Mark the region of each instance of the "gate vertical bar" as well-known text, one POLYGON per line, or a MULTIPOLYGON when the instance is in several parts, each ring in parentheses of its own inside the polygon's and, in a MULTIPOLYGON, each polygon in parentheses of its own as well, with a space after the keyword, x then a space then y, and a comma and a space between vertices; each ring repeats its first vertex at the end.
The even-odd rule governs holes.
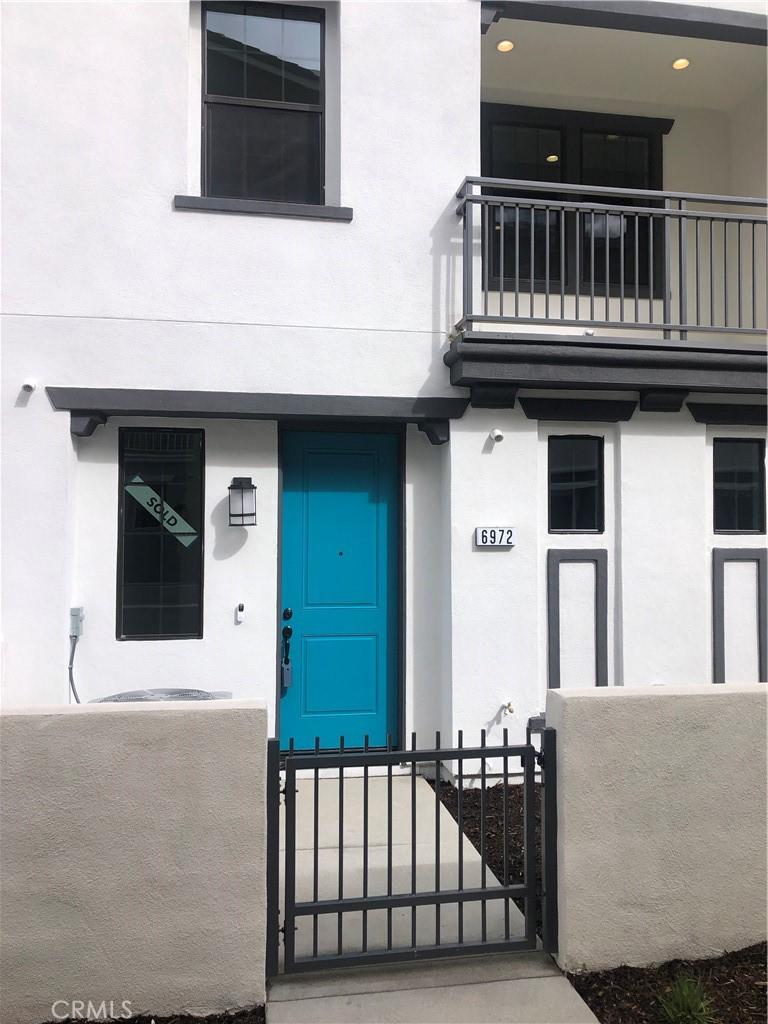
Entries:
MULTIPOLYGON (((464 841, 463 822, 463 791, 464 787, 463 770, 463 757, 461 753, 463 746, 463 730, 459 729, 458 734, 458 749, 459 753, 458 766, 457 807, 458 837, 458 890, 464 890, 464 880, 463 845, 464 841)), ((463 943, 463 903, 459 902, 458 907, 458 942, 463 943)))
MULTIPOLYGON (((393 890, 392 876, 393 872, 393 820, 392 789, 392 765, 388 763, 387 768, 387 895, 391 897, 393 890)), ((387 950, 392 949, 392 909, 387 908, 387 950)), ((392 739, 391 734, 387 734, 387 753, 392 751, 392 739)))
MULTIPOLYGON (((509 886, 509 845, 508 822, 509 786, 508 771, 508 757, 505 749, 503 761, 503 869, 502 885, 509 886)), ((504 899, 505 938, 509 940, 510 928, 510 918, 509 899, 504 899)), ((504 748, 508 747, 508 728, 503 728, 503 742, 504 748)))
MULTIPOLYGON (((480 839, 481 874, 481 886, 484 890, 487 886, 487 864, 486 831, 486 759, 483 753, 480 763, 480 820, 481 824, 480 839)), ((487 905, 485 899, 481 903, 481 939, 484 943, 487 939, 487 905)), ((481 750, 486 747, 486 730, 482 728, 480 742, 481 750)))
MULTIPOLYGON (((441 736, 439 730, 436 734, 435 747, 436 756, 435 763, 435 891, 439 894, 441 885, 440 878, 440 811, 441 807, 440 800, 440 791, 441 777, 439 753, 441 742, 441 736)), ((435 945, 439 947, 440 943, 441 922, 440 904, 435 903, 435 945)))
MULTIPOLYGON (((368 895, 368 833, 369 811, 369 770, 367 764, 363 767, 363 848, 362 852, 363 860, 363 866, 362 891, 364 900, 368 895)), ((368 911, 363 909, 362 920, 362 944, 363 952, 367 952, 368 944, 368 911)), ((364 738, 364 752, 369 753, 369 737, 367 733, 364 738)))
MULTIPOLYGON (((344 771, 343 762, 340 760, 339 767, 338 819, 338 897, 341 902, 344 895, 344 771)), ((340 911, 337 917, 337 940, 338 954, 341 955, 343 947, 343 931, 344 915, 340 911)), ((344 737, 341 735, 339 743, 339 751, 342 756, 344 752, 344 737)))
POLYGON ((542 844, 542 938, 544 950, 552 955, 558 952, 557 843, 557 774, 556 751, 556 730, 550 727, 544 727, 541 737, 542 781, 541 816, 542 844))
MULTIPOLYGON (((414 895, 417 890, 416 841, 417 832, 416 811, 416 760, 411 760, 411 785, 410 798, 411 820, 411 890, 414 895)), ((417 921, 417 911, 414 904, 411 909, 411 946, 416 949, 417 921)), ((416 751, 416 732, 412 732, 411 739, 411 750, 416 751)))
POLYGON ((287 973, 293 968, 295 960, 295 875, 296 863, 295 858, 296 836, 296 780, 295 769, 291 763, 290 753, 285 760, 285 847, 284 880, 284 968, 287 973))
POLYGON ((267 898, 267 916, 266 973, 269 978, 278 974, 279 919, 280 910, 279 873, 279 820, 280 786, 279 739, 267 739, 266 813, 267 817, 266 874, 267 898))
POLYGON ((523 796, 524 818, 524 881, 526 888, 524 900, 525 936, 531 948, 535 948, 536 938, 536 858, 535 814, 534 809, 535 758, 532 751, 528 751, 522 757, 524 772, 524 791, 523 796))
MULTIPOLYGON (((319 896, 319 770, 315 767, 313 771, 313 899, 318 902, 319 896)), ((313 914, 313 956, 318 956, 318 914, 313 914)), ((316 736, 314 750, 318 756, 320 752, 320 739, 316 736)))

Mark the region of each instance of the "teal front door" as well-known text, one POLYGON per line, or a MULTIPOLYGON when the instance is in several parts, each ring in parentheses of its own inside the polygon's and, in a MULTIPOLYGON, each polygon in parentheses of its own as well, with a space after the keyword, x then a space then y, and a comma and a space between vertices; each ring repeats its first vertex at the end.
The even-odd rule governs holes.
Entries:
POLYGON ((340 433, 285 431, 282 436, 282 562, 280 640, 280 737, 284 750, 292 739, 296 749, 313 749, 317 737, 322 748, 338 748, 342 736, 346 747, 362 747, 367 735, 370 746, 386 746, 388 736, 397 744, 400 520, 399 516, 399 438, 394 434, 340 433))

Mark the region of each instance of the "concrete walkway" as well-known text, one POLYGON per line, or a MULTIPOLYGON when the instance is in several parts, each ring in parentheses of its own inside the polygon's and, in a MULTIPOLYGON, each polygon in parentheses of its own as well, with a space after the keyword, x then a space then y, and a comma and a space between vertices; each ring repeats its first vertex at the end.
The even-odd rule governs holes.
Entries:
MULTIPOLYGON (((527 1022, 533 1024, 586 1024, 597 1020, 547 954, 537 951, 333 970, 311 974, 280 976, 269 984, 266 1024, 312 1024, 440 1022, 527 1022)), ((396 775, 392 780, 392 893, 411 892, 414 864, 417 891, 435 887, 436 849, 440 850, 440 888, 458 888, 459 848, 463 856, 463 887, 472 888, 482 884, 481 859, 425 780, 396 775), (410 841, 413 806, 416 812, 415 845, 410 841)), ((339 842, 338 781, 321 779, 318 809, 318 898, 339 897, 339 842)), ((348 898, 363 895, 363 779, 349 778, 344 785, 343 895, 348 898)), ((382 895, 387 893, 387 779, 369 779, 367 894, 382 895)), ((480 903, 465 904, 462 923, 464 941, 479 941, 483 936, 487 942, 523 936, 523 917, 511 901, 487 900, 484 913, 480 903)), ((314 827, 314 795, 311 780, 297 783, 296 898, 300 901, 313 899, 314 827)), ((411 908, 393 909, 390 922, 386 911, 367 912, 368 950, 386 950, 391 925, 391 948, 410 947, 414 922, 411 908)), ((458 906, 445 903, 438 923, 434 907, 418 907, 415 923, 418 946, 434 945, 438 934, 442 944, 457 942, 458 906)), ((328 955, 338 952, 338 916, 321 915, 318 928, 318 953, 328 955)), ((346 913, 343 920, 342 949, 346 952, 361 950, 362 913, 346 913)), ((312 956, 313 933, 311 917, 297 919, 296 957, 312 956)), ((486 871, 485 885, 499 885, 490 871, 486 871)))
POLYGON ((598 1024, 595 1017, 548 955, 540 952, 478 956, 471 958, 332 972, 323 975, 283 977, 271 983, 268 995, 267 1024, 598 1024))

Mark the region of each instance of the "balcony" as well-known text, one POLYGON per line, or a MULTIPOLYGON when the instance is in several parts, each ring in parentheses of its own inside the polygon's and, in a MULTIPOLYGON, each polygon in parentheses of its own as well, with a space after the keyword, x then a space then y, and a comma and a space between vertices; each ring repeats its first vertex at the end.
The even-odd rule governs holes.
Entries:
POLYGON ((767 307, 768 233, 765 199, 487 178, 466 178, 457 194, 457 213, 462 223, 462 310, 446 360, 453 384, 472 387, 474 398, 496 404, 520 387, 582 388, 641 391, 650 407, 676 408, 689 392, 762 393, 765 389, 767 307))

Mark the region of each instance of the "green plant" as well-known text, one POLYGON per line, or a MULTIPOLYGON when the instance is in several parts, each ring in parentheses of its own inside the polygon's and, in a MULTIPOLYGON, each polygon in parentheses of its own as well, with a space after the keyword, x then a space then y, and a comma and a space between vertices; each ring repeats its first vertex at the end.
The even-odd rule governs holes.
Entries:
POLYGON ((664 1019, 669 1024, 715 1024, 715 1020, 709 999, 700 980, 689 976, 678 975, 667 993, 659 997, 664 1019))

